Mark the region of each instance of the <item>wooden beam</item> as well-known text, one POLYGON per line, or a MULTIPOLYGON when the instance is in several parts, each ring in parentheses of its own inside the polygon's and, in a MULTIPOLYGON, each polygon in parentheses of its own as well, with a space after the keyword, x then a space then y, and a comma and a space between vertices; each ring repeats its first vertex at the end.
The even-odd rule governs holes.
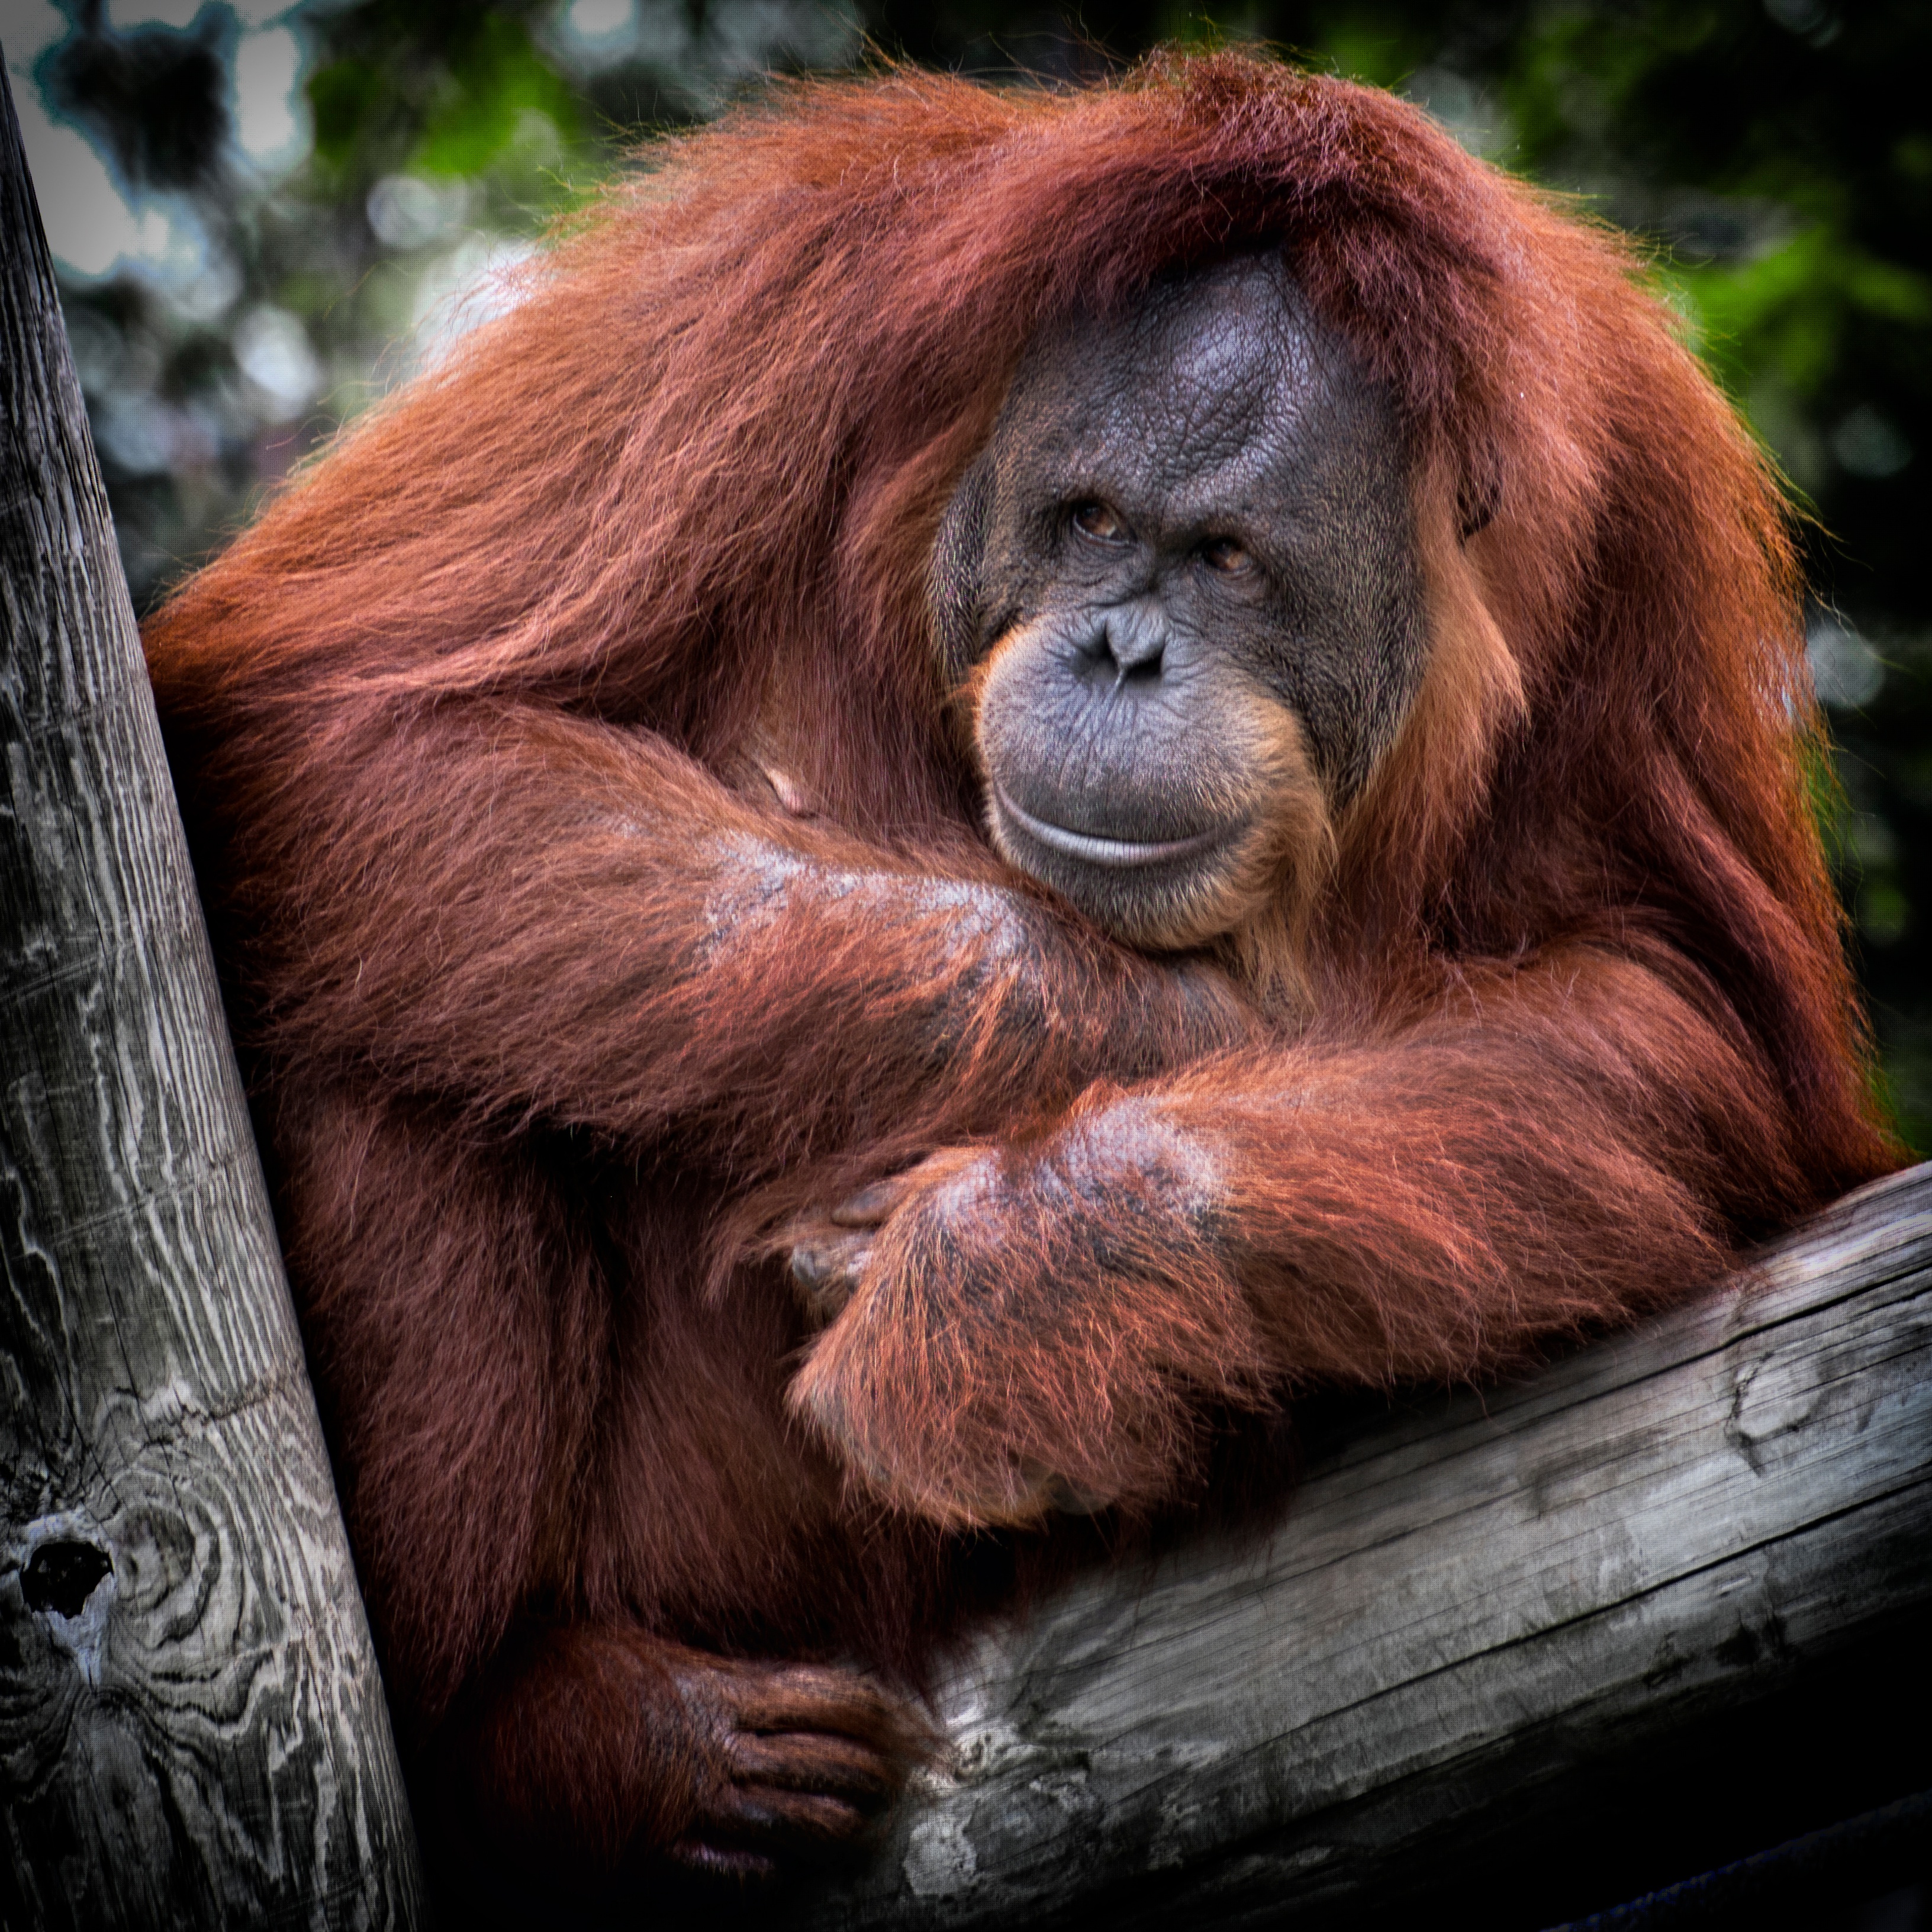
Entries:
MULTIPOLYGON (((1717 1293, 1502 1389, 1411 1400, 1318 1456, 1269 1535, 1246 1544, 1210 1538, 1138 1575, 1094 1575, 1020 1624, 986 1636, 943 1688, 957 1767, 916 1796, 864 1880, 817 1895, 800 1916, 819 1928, 1030 1926, 1100 1911, 1108 1926, 1427 1922, 1460 1898, 1456 1922, 1545 1924, 1494 1912, 1485 1892, 1555 1834, 1588 1868, 1593 1843, 1696 1773, 1689 1740, 1850 1658, 1879 1659, 1878 1707, 1854 1713, 1877 1749, 1903 1697, 1922 1695, 1932 1574, 1932 1164, 1868 1187, 1764 1253, 1754 1268, 1717 1293), (1625 1766, 1621 1814, 1591 1778, 1606 1762, 1625 1766)), ((1720 1846, 1694 1815, 1713 1796, 1694 1780, 1668 1804, 1692 1810, 1690 1872, 1770 1841, 1720 1846)), ((1735 1742, 1716 1762, 1742 1789, 1773 1790, 1789 1767, 1741 1763, 1735 1742)), ((1606 1885, 1645 1868, 1603 1865, 1606 1885)), ((1576 1898, 1580 1912, 1628 1893, 1576 1898)))
POLYGON ((8 1928, 405 1927, 424 1917, 407 1808, 129 603, 4 74, 0 72, 0 1925, 8 1928))

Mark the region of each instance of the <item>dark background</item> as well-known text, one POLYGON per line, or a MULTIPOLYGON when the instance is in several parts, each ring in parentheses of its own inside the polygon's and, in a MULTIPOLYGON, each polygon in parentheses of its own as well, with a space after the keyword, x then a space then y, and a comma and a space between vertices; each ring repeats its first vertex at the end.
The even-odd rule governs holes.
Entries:
POLYGON ((0 23, 137 607, 144 608, 233 530, 291 464, 489 305, 491 266, 516 258, 646 132, 710 116, 763 73, 902 57, 990 76, 1097 76, 1160 41, 1265 40, 1293 59, 1402 90, 1496 164, 1576 194, 1580 208, 1644 238, 1658 286, 1780 464, 1803 525, 1812 578, 1811 662, 1838 744, 1838 794, 1819 804, 1901 1130, 1932 1152, 1932 598, 1924 563, 1932 495, 1932 5, 1806 0, 1532 0, 1532 4, 1248 5, 1207 16, 1129 0, 1079 13, 1002 0, 555 0, 484 8, 461 0, 243 0, 194 8, 182 0, 0 0, 0 23))

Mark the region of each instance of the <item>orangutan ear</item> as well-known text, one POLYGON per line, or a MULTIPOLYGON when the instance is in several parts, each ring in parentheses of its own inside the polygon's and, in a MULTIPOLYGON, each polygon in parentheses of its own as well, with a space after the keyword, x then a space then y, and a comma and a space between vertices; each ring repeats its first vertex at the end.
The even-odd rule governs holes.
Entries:
POLYGON ((978 644, 982 560, 994 484, 991 455, 982 453, 964 474, 941 519, 928 569, 928 591, 933 633, 945 686, 950 689, 962 681, 970 668, 978 644))

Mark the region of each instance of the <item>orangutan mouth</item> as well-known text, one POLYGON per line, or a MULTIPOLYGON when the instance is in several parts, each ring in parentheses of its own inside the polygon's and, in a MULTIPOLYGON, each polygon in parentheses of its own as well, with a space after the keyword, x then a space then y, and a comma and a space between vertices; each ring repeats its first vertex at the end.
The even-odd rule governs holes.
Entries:
POLYGON ((1116 868, 1129 868, 1193 857, 1228 837, 1233 828, 1221 824, 1174 840, 1135 841, 1077 831, 1034 817, 1016 803, 1004 787, 994 785, 999 807, 1028 835, 1047 848, 1089 864, 1116 868))

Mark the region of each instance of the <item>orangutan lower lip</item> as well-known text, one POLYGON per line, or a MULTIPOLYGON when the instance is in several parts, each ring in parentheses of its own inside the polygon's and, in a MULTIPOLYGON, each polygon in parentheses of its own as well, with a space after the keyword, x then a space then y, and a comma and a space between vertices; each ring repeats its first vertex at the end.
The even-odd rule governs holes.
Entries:
POLYGON ((1004 789, 996 784, 994 789, 1000 806, 1028 834, 1049 848, 1093 865, 1125 868, 1192 856, 1208 848, 1226 837, 1227 827, 1217 826, 1173 841, 1135 842, 1077 832, 1034 818, 1016 805, 1004 789))

